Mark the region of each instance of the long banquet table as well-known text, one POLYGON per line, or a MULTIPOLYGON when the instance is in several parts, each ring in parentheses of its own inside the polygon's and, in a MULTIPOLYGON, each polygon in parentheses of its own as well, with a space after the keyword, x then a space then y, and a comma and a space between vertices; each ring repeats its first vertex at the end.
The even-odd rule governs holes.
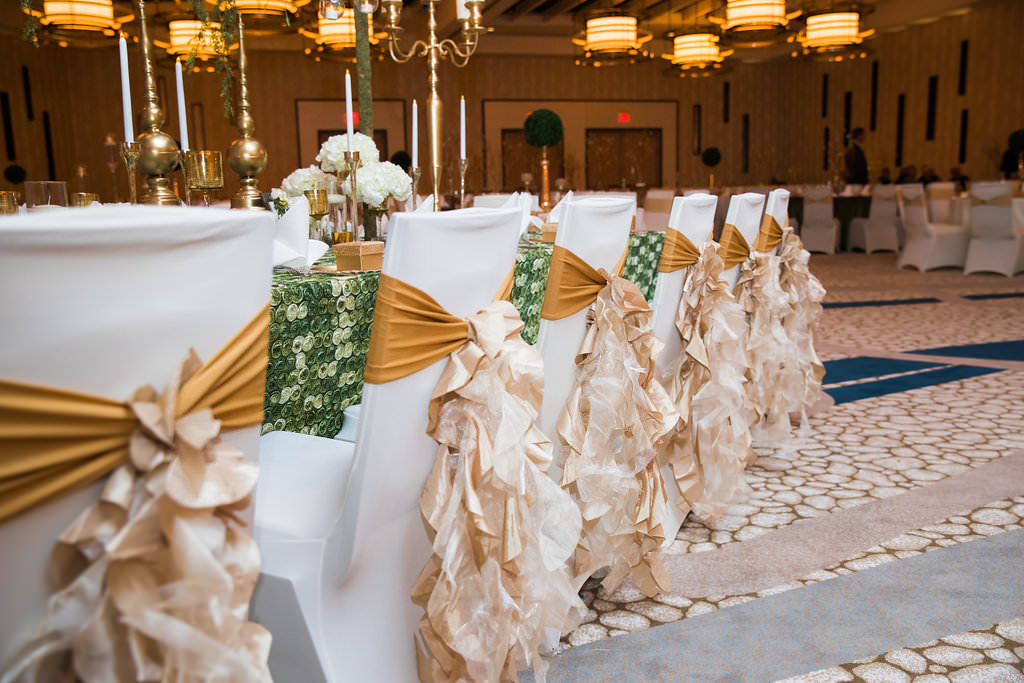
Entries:
MULTIPOLYGON (((379 274, 375 271, 348 276, 316 273, 305 276, 275 271, 271 299, 270 344, 262 432, 284 430, 333 438, 340 430, 345 408, 360 401, 363 376, 379 274)), ((522 247, 517 258, 511 299, 524 321, 523 337, 530 343, 536 343, 552 248, 550 244, 530 244, 522 247)), ((649 300, 653 298, 658 262, 664 239, 663 231, 631 234, 623 276, 635 283, 649 300)))

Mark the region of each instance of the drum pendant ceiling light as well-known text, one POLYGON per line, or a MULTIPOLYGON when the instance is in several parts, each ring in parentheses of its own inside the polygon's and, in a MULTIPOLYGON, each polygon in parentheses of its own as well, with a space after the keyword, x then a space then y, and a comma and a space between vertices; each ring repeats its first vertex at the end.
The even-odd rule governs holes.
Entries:
POLYGON ((800 15, 800 10, 789 12, 785 0, 727 0, 725 5, 707 15, 708 20, 718 24, 725 35, 735 44, 742 47, 757 47, 770 44, 784 34, 790 21, 800 15))
POLYGON ((642 59, 650 59, 652 55, 644 50, 644 44, 651 40, 651 35, 640 31, 638 17, 621 12, 609 11, 592 15, 587 18, 583 32, 573 39, 573 43, 583 49, 582 57, 577 57, 576 64, 597 67, 625 63, 633 63, 642 59))
POLYGON ((673 53, 664 55, 663 58, 671 62, 672 66, 669 70, 670 75, 689 76, 704 76, 722 72, 724 68, 724 59, 734 52, 730 50, 722 50, 719 44, 719 38, 716 34, 708 32, 699 32, 673 36, 673 53))
POLYGON ((23 11, 38 20, 38 35, 41 40, 61 46, 90 47, 109 45, 114 42, 123 24, 133 19, 134 15, 129 11, 119 11, 113 0, 43 0, 41 11, 33 8, 34 3, 23 6, 23 11))
POLYGON ((804 29, 797 38, 802 46, 804 55, 829 61, 841 61, 866 57, 870 52, 861 46, 864 38, 873 34, 874 30, 860 31, 861 13, 852 9, 844 11, 831 11, 808 15, 804 29))
POLYGON ((220 31, 220 23, 211 21, 205 28, 200 20, 171 20, 168 25, 169 33, 169 42, 164 49, 171 55, 177 57, 186 58, 194 52, 196 59, 206 61, 217 57, 217 51, 214 33, 220 31))

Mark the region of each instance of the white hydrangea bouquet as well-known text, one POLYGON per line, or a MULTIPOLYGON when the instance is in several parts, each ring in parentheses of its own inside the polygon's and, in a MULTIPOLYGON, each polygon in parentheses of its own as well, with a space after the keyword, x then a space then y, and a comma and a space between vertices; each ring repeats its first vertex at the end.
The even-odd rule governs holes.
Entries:
MULTIPOLYGON (((408 199, 412 191, 412 180, 400 167, 388 161, 373 161, 362 165, 357 172, 357 179, 356 200, 361 203, 367 205, 371 210, 379 212, 386 211, 389 198, 393 198, 400 203, 408 199)), ((347 196, 351 191, 351 185, 346 183, 343 187, 343 191, 347 196)))
MULTIPOLYGON (((345 134, 339 134, 328 138, 323 144, 317 156, 316 160, 324 171, 336 173, 341 177, 346 176, 344 154, 349 149, 345 134)), ((360 170, 366 164, 379 161, 379 152, 372 138, 361 133, 354 133, 352 141, 352 151, 359 153, 359 166, 360 170)))

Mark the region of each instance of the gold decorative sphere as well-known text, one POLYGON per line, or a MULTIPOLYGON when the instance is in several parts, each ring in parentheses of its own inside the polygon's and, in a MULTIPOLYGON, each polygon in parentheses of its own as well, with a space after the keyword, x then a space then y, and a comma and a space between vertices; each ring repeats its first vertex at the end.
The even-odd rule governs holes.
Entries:
POLYGON ((179 147, 177 142, 170 136, 160 131, 146 131, 138 136, 137 141, 140 146, 140 155, 136 166, 142 174, 148 176, 164 176, 177 169, 179 154, 179 147))
POLYGON ((266 167, 268 158, 266 149, 262 143, 256 139, 244 136, 233 141, 228 149, 228 165, 235 173, 242 177, 259 175, 266 167))

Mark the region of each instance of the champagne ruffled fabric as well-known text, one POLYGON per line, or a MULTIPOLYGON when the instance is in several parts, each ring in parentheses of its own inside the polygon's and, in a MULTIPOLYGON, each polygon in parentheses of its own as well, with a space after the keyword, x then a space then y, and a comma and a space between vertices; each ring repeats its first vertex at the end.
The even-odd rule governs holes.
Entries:
POLYGON ((425 683, 445 681, 517 681, 517 671, 532 665, 538 681, 544 681, 547 664, 539 655, 547 627, 565 632, 577 627, 586 611, 564 568, 580 537, 580 515, 573 501, 546 473, 552 460, 551 443, 535 425, 543 397, 543 368, 540 354, 518 335, 524 323, 509 302, 496 302, 469 318, 469 341, 452 354, 430 401, 428 433, 441 445, 421 497, 421 511, 434 551, 412 590, 413 601, 426 611, 418 627, 427 652, 419 651, 419 677, 425 683))
POLYGON ((676 327, 682 339, 683 352, 672 374, 669 393, 681 417, 678 428, 673 432, 666 451, 681 497, 676 501, 684 515, 690 510, 711 525, 731 505, 741 502, 751 493, 742 473, 752 458, 749 425, 753 416, 748 407, 744 385, 747 360, 744 343, 746 323, 745 315, 720 277, 725 267, 714 242, 703 244, 700 258, 688 271, 676 318, 676 327))
POLYGON ((747 315, 748 325, 746 344, 748 358, 747 395, 756 416, 751 431, 754 441, 761 444, 781 443, 790 436, 789 414, 793 399, 801 390, 798 378, 790 371, 796 358, 796 350, 783 325, 783 319, 790 311, 789 297, 781 288, 779 282, 779 256, 772 254, 756 254, 743 263, 735 291, 738 302, 747 315))
POLYGON ((792 371, 799 379, 800 389, 792 398, 791 412, 800 413, 802 421, 809 407, 814 403, 821 392, 821 384, 825 371, 814 347, 814 331, 818 324, 822 311, 822 304, 826 291, 820 282, 809 270, 808 264, 810 255, 803 247, 800 239, 791 228, 785 228, 780 249, 780 286, 790 299, 790 309, 783 318, 783 326, 796 352, 792 371))
POLYGON ((592 321, 576 359, 577 381, 556 427, 567 448, 561 485, 574 494, 583 517, 583 533, 574 559, 577 587, 594 572, 607 566, 611 569, 602 584, 611 591, 629 574, 647 596, 668 589, 670 581, 657 553, 664 540, 662 522, 667 512, 667 497, 656 454, 664 438, 671 432, 679 417, 668 395, 654 376, 654 361, 662 346, 651 330, 652 311, 633 282, 601 272, 609 282, 600 292, 589 315, 592 321))
POLYGON ((260 560, 256 544, 238 528, 244 524, 237 515, 249 506, 259 467, 243 460, 242 452, 219 442, 220 423, 207 408, 174 418, 178 388, 202 366, 193 353, 170 382, 161 399, 151 386, 138 390, 129 404, 140 425, 130 439, 128 463, 111 472, 99 501, 84 511, 59 539, 51 558, 51 575, 59 590, 49 600, 49 614, 37 636, 16 652, 2 678, 3 682, 78 680, 90 683, 142 681, 185 682, 271 681, 266 662, 271 636, 260 626, 247 621, 249 599, 259 575, 260 560))

